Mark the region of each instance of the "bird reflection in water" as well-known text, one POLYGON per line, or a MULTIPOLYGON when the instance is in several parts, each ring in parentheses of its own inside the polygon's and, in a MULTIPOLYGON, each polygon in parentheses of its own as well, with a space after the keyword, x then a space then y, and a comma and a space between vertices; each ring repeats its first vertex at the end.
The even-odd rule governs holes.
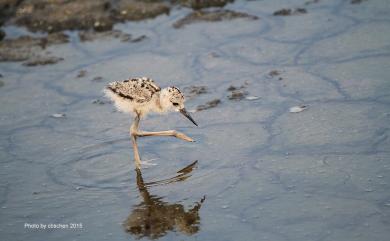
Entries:
POLYGON ((190 174, 196 166, 197 162, 196 160, 195 162, 177 172, 178 174, 171 178, 153 182, 145 183, 140 169, 136 169, 138 189, 143 200, 140 204, 136 205, 128 217, 123 224, 125 231, 137 237, 137 239, 145 237, 152 239, 157 239, 166 235, 168 231, 178 231, 188 235, 191 235, 199 231, 200 218, 199 213, 201 206, 205 200, 205 196, 190 209, 186 211, 182 204, 164 202, 162 198, 155 195, 151 195, 148 190, 149 186, 163 185, 171 183, 183 181, 190 177, 190 174))

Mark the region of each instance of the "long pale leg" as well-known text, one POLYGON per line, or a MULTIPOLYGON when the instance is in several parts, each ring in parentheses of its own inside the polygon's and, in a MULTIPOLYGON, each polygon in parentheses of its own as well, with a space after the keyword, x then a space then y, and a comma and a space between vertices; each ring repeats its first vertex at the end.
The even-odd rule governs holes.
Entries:
POLYGON ((138 131, 134 134, 139 137, 156 136, 171 136, 190 142, 194 142, 194 140, 186 135, 180 132, 173 130, 170 130, 166 131, 151 132, 143 131, 138 131))
POLYGON ((175 130, 161 131, 155 132, 139 131, 138 128, 139 130, 140 115, 137 113, 133 123, 130 128, 130 133, 133 147, 135 163, 137 169, 141 169, 141 159, 139 153, 137 142, 137 137, 158 136, 171 136, 190 142, 194 142, 194 140, 186 135, 182 133, 175 130))
POLYGON ((131 134, 131 138, 133 147, 135 163, 137 169, 140 169, 141 167, 141 163, 138 147, 136 141, 136 136, 132 135, 131 134))
POLYGON ((133 123, 130 128, 130 132, 133 148, 135 163, 137 169, 141 169, 141 161, 138 148, 137 141, 136 143, 137 138, 137 134, 139 126, 140 116, 137 114, 135 118, 133 123))

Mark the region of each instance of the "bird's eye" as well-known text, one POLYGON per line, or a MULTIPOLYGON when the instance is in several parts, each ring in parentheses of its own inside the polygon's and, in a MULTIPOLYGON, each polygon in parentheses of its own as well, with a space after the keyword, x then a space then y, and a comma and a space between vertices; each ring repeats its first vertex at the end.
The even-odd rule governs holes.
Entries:
POLYGON ((174 106, 178 106, 180 104, 176 103, 172 103, 174 106))

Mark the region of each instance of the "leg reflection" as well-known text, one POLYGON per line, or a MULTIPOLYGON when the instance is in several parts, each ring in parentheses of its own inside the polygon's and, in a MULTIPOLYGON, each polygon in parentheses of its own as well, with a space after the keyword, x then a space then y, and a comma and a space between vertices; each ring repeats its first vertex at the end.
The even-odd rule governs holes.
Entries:
POLYGON ((155 182, 145 183, 140 169, 136 169, 138 189, 143 200, 140 204, 136 205, 128 217, 123 224, 126 232, 136 236, 137 238, 148 237, 154 239, 164 236, 169 231, 178 231, 190 235, 199 231, 199 226, 200 222, 199 211, 205 199, 205 196, 198 202, 196 202, 192 208, 186 211, 182 204, 164 202, 161 197, 155 195, 151 195, 148 190, 148 187, 154 185, 168 184, 174 182, 185 181, 198 162, 195 162, 190 165, 180 170, 175 177, 155 182))

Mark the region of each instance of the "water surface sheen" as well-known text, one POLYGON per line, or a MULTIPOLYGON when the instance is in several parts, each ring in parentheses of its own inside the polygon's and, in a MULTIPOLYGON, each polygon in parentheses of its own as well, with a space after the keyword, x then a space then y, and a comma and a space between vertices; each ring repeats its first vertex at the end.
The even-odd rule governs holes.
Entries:
POLYGON ((0 240, 128 240, 141 239, 182 240, 243 240, 302 241, 365 240, 387 241, 390 236, 390 137, 390 17, 388 0, 367 0, 355 5, 346 0, 284 1, 265 0, 261 1, 237 1, 224 8, 258 16, 258 20, 243 18, 214 22, 199 22, 176 29, 172 25, 191 11, 186 8, 175 9, 168 15, 145 21, 116 24, 114 28, 136 36, 147 36, 141 41, 130 43, 111 37, 80 43, 77 32, 66 32, 70 37, 70 43, 48 47, 49 52, 65 59, 53 65, 29 67, 13 62, 1 62, 0 111, 0 240), (172 138, 146 138, 139 141, 142 158, 150 164, 140 172, 134 171, 133 155, 128 134, 131 118, 119 113, 102 97, 102 90, 106 82, 145 75, 154 79, 162 86, 174 85, 179 87, 206 86, 207 93, 189 98, 186 104, 189 111, 214 99, 222 100, 216 107, 191 114, 200 126, 196 127, 176 113, 162 116, 151 116, 140 124, 146 130, 177 129, 194 138, 196 143, 188 143, 172 138), (81 229, 25 229, 25 223, 59 224, 82 223, 81 229), (232 85, 244 88, 245 94, 262 98, 228 99, 232 93, 226 90, 232 85), (303 8, 308 12, 289 16, 272 16, 280 8, 303 8), (303 104, 309 107, 303 112, 290 114, 288 108, 303 104), (65 113, 65 117, 53 118, 54 113, 65 113), (77 78, 81 70, 86 71, 84 76, 77 78))

